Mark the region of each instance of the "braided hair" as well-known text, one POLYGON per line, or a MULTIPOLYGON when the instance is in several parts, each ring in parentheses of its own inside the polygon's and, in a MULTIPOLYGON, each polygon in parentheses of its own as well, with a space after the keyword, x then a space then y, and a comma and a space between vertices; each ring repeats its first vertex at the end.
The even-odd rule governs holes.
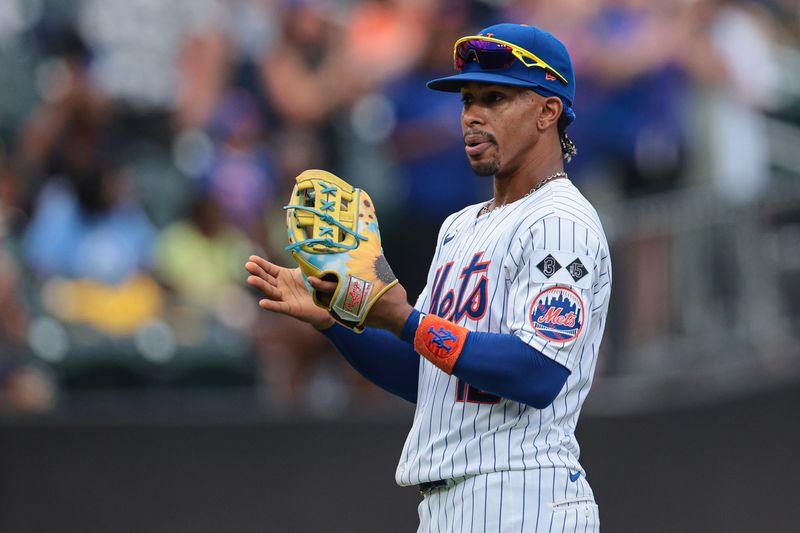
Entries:
POLYGON ((563 156, 566 161, 570 162, 573 156, 577 156, 577 148, 566 132, 567 123, 565 115, 562 114, 557 125, 560 143, 563 156))

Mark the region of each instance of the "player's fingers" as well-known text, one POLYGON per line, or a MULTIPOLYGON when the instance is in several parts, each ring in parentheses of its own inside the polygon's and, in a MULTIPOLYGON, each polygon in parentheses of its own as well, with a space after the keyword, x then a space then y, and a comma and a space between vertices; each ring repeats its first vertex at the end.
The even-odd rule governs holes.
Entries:
POLYGON ((278 276, 280 271, 280 267, 259 256, 255 255, 251 255, 249 258, 249 261, 254 263, 260 267, 264 272, 273 276, 278 276))
POLYGON ((310 285, 314 288, 319 292, 326 293, 333 293, 335 290, 337 285, 335 282, 327 281, 321 279, 313 276, 308 276, 307 278, 310 285))
POLYGON ((268 298, 275 300, 282 300, 282 292, 277 288, 263 279, 257 276, 252 275, 247 278, 247 283, 258 289, 268 298))
POLYGON ((258 276, 265 279, 268 275, 267 273, 260 265, 253 261, 249 261, 245 263, 245 269, 250 273, 254 275, 258 276))
POLYGON ((283 314, 290 314, 290 310, 288 305, 284 302, 276 301, 268 299, 263 299, 258 302, 260 307, 266 310, 275 312, 283 314))
POLYGON ((268 273, 260 266, 254 262, 248 261, 245 265, 245 269, 251 274, 265 280, 272 285, 276 287, 278 286, 278 282, 276 278, 272 275, 268 273))

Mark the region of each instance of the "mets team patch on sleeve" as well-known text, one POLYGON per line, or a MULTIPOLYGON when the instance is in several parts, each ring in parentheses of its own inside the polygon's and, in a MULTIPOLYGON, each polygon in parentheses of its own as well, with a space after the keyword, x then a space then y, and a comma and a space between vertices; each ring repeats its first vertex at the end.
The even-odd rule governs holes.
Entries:
POLYGON ((543 283, 565 285, 582 289, 591 287, 592 279, 591 273, 594 266, 593 260, 588 256, 569 252, 538 250, 533 254, 533 281, 543 283))
POLYGON ((575 340, 580 334, 584 320, 584 305, 579 295, 566 287, 551 287, 539 293, 534 300, 529 311, 529 321, 537 336, 549 341, 564 343, 575 340))

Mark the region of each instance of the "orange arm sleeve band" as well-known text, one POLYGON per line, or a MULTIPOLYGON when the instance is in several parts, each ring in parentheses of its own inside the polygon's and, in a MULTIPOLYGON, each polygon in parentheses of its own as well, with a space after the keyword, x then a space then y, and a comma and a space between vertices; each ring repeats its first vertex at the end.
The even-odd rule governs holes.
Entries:
POLYGON ((425 316, 419 324, 414 337, 414 348, 421 355, 448 374, 452 374, 453 369, 462 351, 469 330, 437 316, 429 314, 425 316))

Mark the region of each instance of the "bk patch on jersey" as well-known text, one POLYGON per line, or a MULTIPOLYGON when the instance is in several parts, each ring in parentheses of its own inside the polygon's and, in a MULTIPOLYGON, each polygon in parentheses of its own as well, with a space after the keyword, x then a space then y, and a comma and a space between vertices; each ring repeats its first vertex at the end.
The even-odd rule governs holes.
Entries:
POLYGON ((584 305, 579 295, 566 287, 551 287, 539 293, 534 300, 529 311, 529 321, 535 332, 540 337, 549 341, 564 343, 574 340, 579 336, 584 320, 584 305))

